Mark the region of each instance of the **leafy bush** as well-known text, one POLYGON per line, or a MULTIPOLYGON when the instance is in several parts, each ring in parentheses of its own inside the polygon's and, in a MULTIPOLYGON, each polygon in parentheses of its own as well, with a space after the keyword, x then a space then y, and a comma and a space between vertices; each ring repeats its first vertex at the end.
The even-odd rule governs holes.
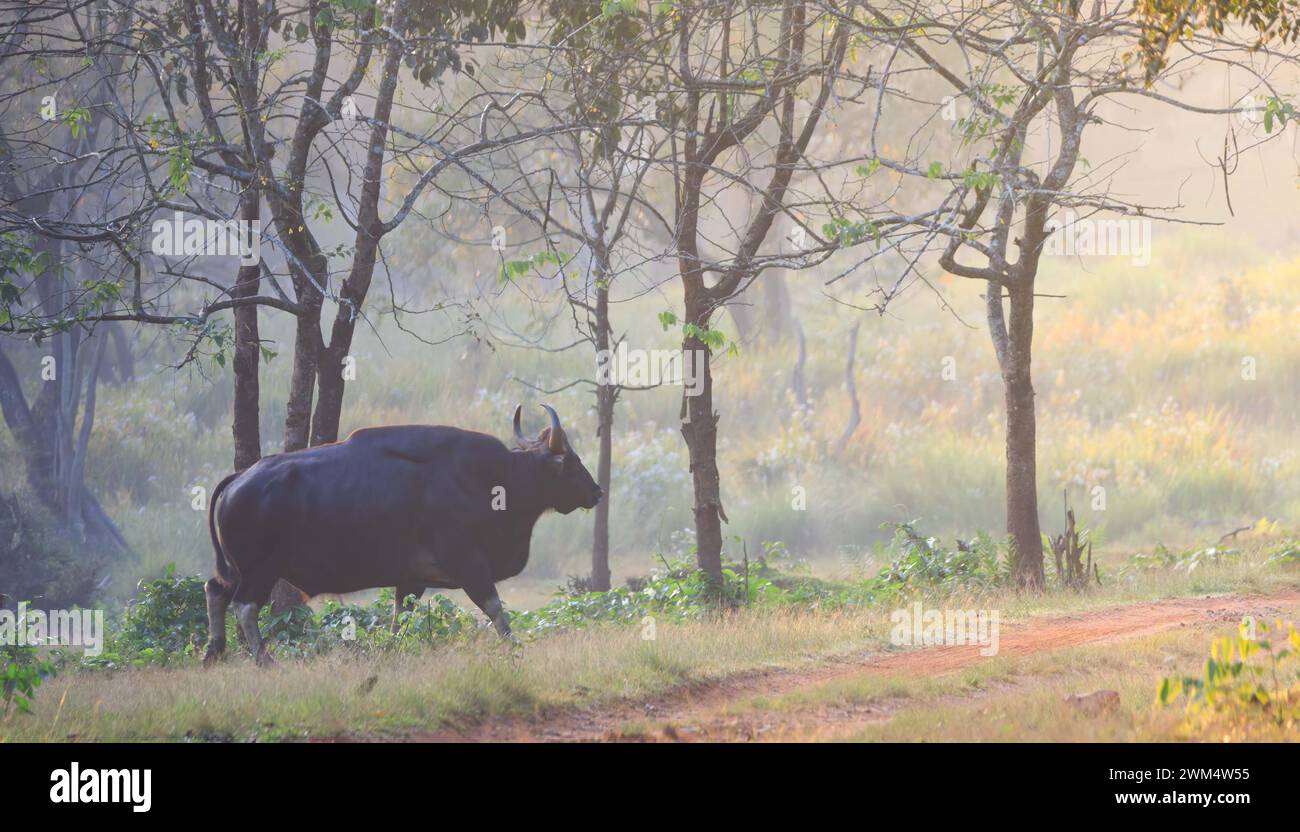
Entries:
POLYGON ((1199 568, 1206 565, 1227 563, 1240 559, 1242 553, 1238 550, 1224 547, 1212 546, 1178 552, 1171 551, 1163 544, 1159 544, 1151 554, 1136 553, 1120 571, 1121 576, 1136 571, 1156 569, 1172 569, 1190 574, 1199 568))
MULTIPOLYGON (((395 635, 399 639, 414 639, 418 641, 453 638, 473 630, 477 627, 477 620, 469 613, 458 606, 446 596, 437 594, 427 602, 417 605, 412 609, 401 612, 397 617, 398 628, 395 635)), ((381 594, 381 604, 385 600, 381 594)))
MULTIPOLYGON (((397 633, 389 632, 393 602, 391 589, 384 590, 373 602, 363 605, 327 601, 318 613, 302 606, 274 616, 264 607, 259 625, 265 637, 284 655, 305 656, 341 647, 393 649, 456 636, 475 628, 475 618, 441 594, 399 615, 397 633)), ((169 564, 160 578, 139 583, 137 599, 124 610, 117 632, 111 632, 105 650, 98 656, 83 658, 83 665, 92 668, 152 665, 165 665, 174 660, 197 657, 209 639, 204 580, 199 576, 176 576, 174 564, 169 564)), ((228 616, 228 644, 236 641, 233 624, 228 616)))
MULTIPOLYGON (((1263 564, 1289 564, 1300 563, 1300 545, 1293 539, 1286 539, 1270 544, 1260 552, 1254 546, 1241 549, 1221 545, 1237 533, 1223 537, 1216 545, 1175 552, 1160 543, 1151 554, 1141 553, 1134 554, 1120 571, 1121 576, 1137 571, 1156 569, 1171 569, 1191 573, 1204 566, 1238 562, 1248 554, 1262 554, 1263 564)), ((1287 531, 1276 521, 1261 519, 1252 528, 1239 530, 1255 536, 1275 537, 1287 531)))
MULTIPOLYGON (((1204 566, 1238 562, 1246 554, 1243 550, 1219 546, 1204 547, 1174 553, 1161 543, 1151 554, 1141 553, 1134 554, 1120 571, 1121 575, 1147 570, 1169 568, 1189 574, 1204 566)), ((1300 545, 1290 541, 1277 544, 1263 552, 1264 564, 1291 564, 1300 563, 1300 545)))
MULTIPOLYGON (((14 706, 22 713, 31 713, 31 701, 43 680, 56 674, 55 663, 41 657, 34 646, 18 645, 0 645, 0 699, 4 703, 0 715, 7 717, 14 706)), ((20 621, 19 626, 25 626, 20 621)))
POLYGON ((1263 722, 1291 730, 1300 718, 1300 636, 1293 624, 1276 619, 1271 630, 1265 623, 1248 618, 1241 623, 1237 637, 1225 636, 1214 640, 1201 677, 1167 677, 1162 680, 1157 692, 1157 703, 1167 707, 1185 698, 1186 728, 1197 733, 1209 729, 1244 736, 1249 734, 1263 722))
POLYGON ((894 528, 893 550, 899 553, 886 569, 868 583, 868 589, 874 593, 899 591, 903 588, 946 591, 984 591, 1006 584, 1010 575, 1010 564, 1000 553, 996 544, 987 534, 980 532, 969 542, 958 540, 955 549, 943 548, 935 537, 923 537, 916 531, 914 523, 889 524, 894 528))
POLYGON ((653 576, 635 581, 633 586, 612 589, 608 592, 561 592, 554 600, 535 610, 511 614, 511 627, 522 633, 538 634, 596 624, 637 622, 647 616, 661 616, 676 620, 694 618, 719 607, 719 600, 729 606, 779 601, 784 593, 769 578, 752 572, 747 580, 741 568, 734 564, 724 566, 720 600, 704 574, 686 560, 664 561, 666 569, 653 576))
POLYGON ((1287 542, 1276 545, 1267 551, 1266 556, 1266 563, 1272 564, 1276 563, 1287 564, 1300 564, 1300 544, 1293 542, 1287 542))
POLYGON ((473 615, 462 609, 447 597, 439 594, 398 614, 396 632, 390 629, 393 607, 393 590, 385 588, 370 604, 347 604, 332 600, 326 602, 318 613, 306 608, 296 608, 278 616, 267 616, 263 632, 275 641, 276 650, 283 655, 304 656, 336 649, 369 650, 387 650, 417 648, 433 642, 450 640, 478 631, 479 625, 473 615))
POLYGON ((84 657, 83 665, 94 668, 109 668, 132 665, 164 665, 177 658, 194 656, 208 640, 208 628, 204 580, 198 576, 176 577, 174 564, 168 564, 162 576, 152 581, 142 580, 137 586, 137 598, 123 610, 116 633, 111 626, 104 650, 100 655, 84 657))
POLYGON ((122 638, 143 654, 158 650, 163 653, 191 652, 207 642, 208 628, 204 582, 200 576, 176 577, 174 564, 168 564, 162 577, 149 582, 139 583, 137 600, 125 609, 122 638))

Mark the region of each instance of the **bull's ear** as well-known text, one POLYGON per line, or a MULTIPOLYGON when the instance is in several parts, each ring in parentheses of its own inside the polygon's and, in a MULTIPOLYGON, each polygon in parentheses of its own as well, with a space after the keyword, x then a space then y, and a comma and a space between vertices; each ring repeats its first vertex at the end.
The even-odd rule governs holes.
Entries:
POLYGON ((553 441, 553 435, 550 428, 544 428, 539 433, 536 442, 543 448, 553 454, 563 455, 572 451, 568 441, 566 433, 562 429, 560 432, 560 441, 557 443, 553 441))
POLYGON ((551 422, 548 437, 548 447, 554 454, 563 454, 567 449, 567 440, 558 415, 554 408, 546 404, 540 405, 547 412, 551 422))

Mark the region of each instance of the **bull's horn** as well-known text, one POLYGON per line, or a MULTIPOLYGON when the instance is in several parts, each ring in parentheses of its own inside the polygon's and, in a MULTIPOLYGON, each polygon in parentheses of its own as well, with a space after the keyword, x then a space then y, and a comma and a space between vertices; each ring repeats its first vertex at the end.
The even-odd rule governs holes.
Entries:
POLYGON ((557 413, 551 406, 542 403, 541 407, 545 409, 550 416, 551 426, 551 430, 549 438, 549 449, 552 453, 559 454, 564 453, 567 448, 567 441, 557 413))
POLYGON ((522 405, 517 405, 513 418, 513 430, 515 441, 522 447, 526 447, 529 443, 522 432, 521 427, 521 421, 522 405))

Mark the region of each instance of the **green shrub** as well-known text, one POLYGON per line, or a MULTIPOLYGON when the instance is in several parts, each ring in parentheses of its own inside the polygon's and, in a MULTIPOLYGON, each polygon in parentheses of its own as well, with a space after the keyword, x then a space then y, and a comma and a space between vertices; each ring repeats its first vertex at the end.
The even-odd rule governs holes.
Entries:
POLYGON ((116 633, 110 632, 103 652, 97 656, 84 658, 83 664, 90 667, 110 668, 126 665, 164 665, 177 658, 194 656, 208 639, 208 628, 204 580, 198 576, 176 577, 174 564, 168 564, 162 576, 152 581, 141 581, 137 587, 137 598, 122 612, 120 628, 116 633))
POLYGON ((783 593, 770 579, 754 572, 746 579, 741 566, 729 563, 724 567, 721 594, 711 586, 704 573, 686 560, 663 561, 665 570, 648 578, 635 580, 629 587, 615 588, 607 592, 562 591, 550 602, 535 610, 511 614, 512 628, 522 633, 537 635, 561 629, 570 629, 597 624, 633 624, 648 616, 661 616, 676 620, 694 618, 719 607, 719 602, 726 606, 778 602, 783 593))
MULTIPOLYGON (((56 674, 55 664, 50 660, 42 658, 35 647, 23 645, 2 645, 0 649, 0 699, 4 703, 0 715, 7 717, 14 706, 21 713, 31 713, 31 701, 43 680, 56 674)), ((17 626, 26 626, 20 619, 17 626)))
POLYGON ((1276 620, 1271 629, 1264 623, 1247 618, 1239 625, 1237 637, 1226 636, 1215 639, 1201 676, 1168 677, 1161 680, 1156 699, 1159 705, 1168 706, 1185 699, 1185 728, 1201 737, 1205 731, 1224 732, 1227 737, 1248 737, 1262 723, 1292 730, 1300 719, 1300 652, 1300 635, 1293 624, 1276 620))
POLYGON ((1010 574, 1010 561, 1002 557, 996 544, 987 534, 980 532, 969 542, 958 540, 955 549, 943 548, 935 537, 923 537, 917 532, 914 521, 910 523, 887 524, 895 528, 891 549, 898 553, 889 566, 869 582, 868 589, 878 592, 890 592, 905 588, 924 590, 957 591, 983 591, 1007 584, 1010 574))
POLYGON ((1121 576, 1135 572, 1156 569, 1171 569, 1185 572, 1189 574, 1201 567, 1213 564, 1224 564, 1239 560, 1242 555, 1241 551, 1232 548, 1216 546, 1205 547, 1177 552, 1170 551, 1164 544, 1159 544, 1150 554, 1140 553, 1134 554, 1120 571, 1121 576))
POLYGON ((277 616, 264 617, 264 631, 269 639, 274 639, 277 652, 288 656, 306 656, 338 649, 365 650, 393 650, 423 647, 433 642, 450 640, 478 631, 477 619, 441 593, 398 614, 396 632, 390 629, 393 611, 393 590, 387 587, 369 604, 348 604, 333 600, 327 601, 317 613, 302 606, 277 616))

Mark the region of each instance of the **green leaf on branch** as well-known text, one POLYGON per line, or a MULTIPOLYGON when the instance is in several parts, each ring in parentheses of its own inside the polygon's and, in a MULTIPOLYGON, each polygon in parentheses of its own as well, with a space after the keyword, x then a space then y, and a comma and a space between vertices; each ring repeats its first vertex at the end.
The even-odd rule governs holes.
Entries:
POLYGON ((720 330, 709 327, 701 327, 695 324, 687 323, 682 328, 684 339, 695 339, 712 350, 720 349, 727 345, 727 339, 724 333, 720 330))
POLYGON ((85 135, 87 125, 90 119, 90 114, 88 109, 83 106, 76 106, 65 111, 63 115, 63 122, 69 126, 73 138, 79 138, 85 135))
POLYGON ((563 262, 562 255, 549 250, 532 254, 527 259, 506 261, 502 264, 499 274, 499 283, 502 284, 527 275, 530 270, 546 265, 561 267, 563 262))
POLYGON ((843 217, 837 217, 831 221, 823 224, 822 229, 823 236, 836 242, 841 247, 848 247, 859 243, 869 238, 873 240, 877 250, 881 245, 883 238, 880 228, 875 222, 866 219, 857 221, 852 221, 843 217))
POLYGON ((990 171, 978 172, 972 168, 963 172, 963 180, 966 185, 973 190, 982 191, 991 190, 997 188, 1001 183, 1000 176, 990 171))
POLYGON ((1295 117, 1295 110, 1292 105, 1276 97, 1269 99, 1265 106, 1263 117, 1264 121, 1265 132, 1271 134, 1275 122, 1284 128, 1288 119, 1295 117))
POLYGON ((879 170, 881 166, 881 162, 879 158, 873 158, 866 163, 857 165, 854 172, 859 176, 864 178, 868 178, 879 170))

